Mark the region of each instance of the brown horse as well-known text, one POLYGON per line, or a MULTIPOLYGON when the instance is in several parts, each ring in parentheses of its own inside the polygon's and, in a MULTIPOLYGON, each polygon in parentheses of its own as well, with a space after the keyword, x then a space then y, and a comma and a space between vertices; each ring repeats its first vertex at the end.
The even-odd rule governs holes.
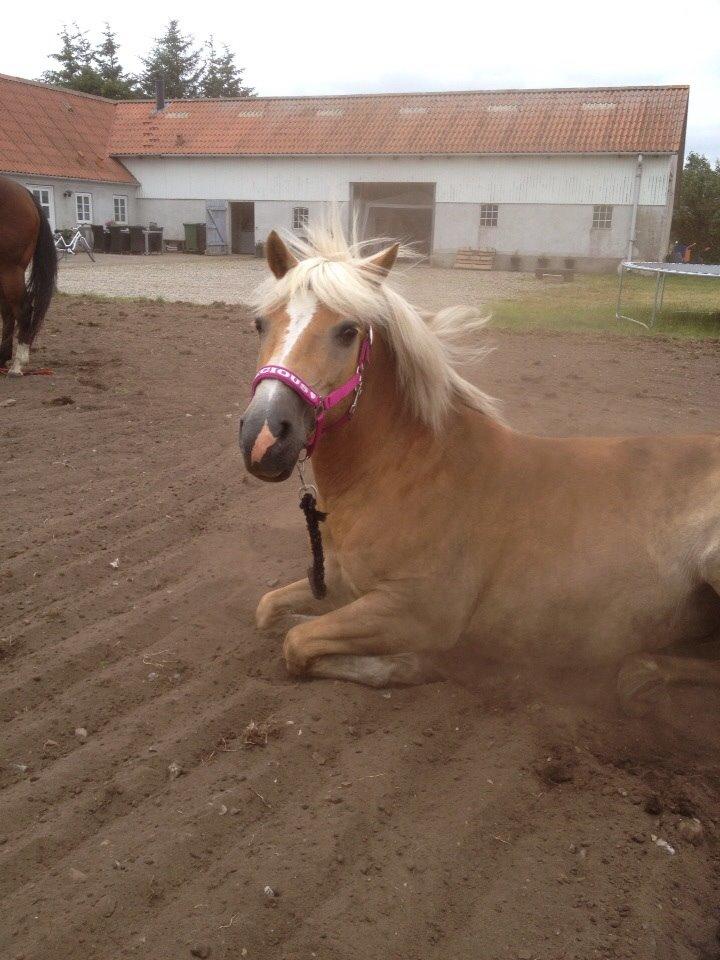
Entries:
POLYGON ((448 650, 462 640, 504 661, 619 668, 618 689, 628 708, 638 708, 665 683, 720 683, 720 665, 714 643, 720 638, 720 437, 544 438, 521 435, 499 421, 490 399, 456 373, 454 365, 465 332, 477 343, 478 317, 459 308, 424 317, 383 280, 397 255, 397 246, 366 260, 333 231, 315 234, 292 249, 274 233, 267 240, 268 263, 275 277, 260 293, 257 305, 261 368, 253 397, 243 416, 240 441, 248 470, 263 480, 287 479, 307 444, 314 443, 312 466, 325 521, 321 526, 328 558, 326 597, 305 579, 265 594, 257 609, 257 625, 266 629, 289 615, 307 615, 287 632, 283 653, 291 673, 346 679, 373 685, 422 682, 436 675, 448 650), (360 387, 327 410, 323 399, 347 383, 360 387), (325 420, 319 440, 315 429, 318 409, 325 420), (365 357, 372 330, 372 355, 365 357))
POLYGON ((13 361, 7 374, 20 376, 29 358, 30 348, 38 333, 54 293, 57 271, 57 257, 52 231, 47 218, 31 193, 16 182, 0 176, 0 309, 3 324, 0 345, 0 366, 7 364, 13 354, 13 337, 17 328, 17 343, 13 361), (25 271, 32 261, 32 271, 26 288, 25 271))

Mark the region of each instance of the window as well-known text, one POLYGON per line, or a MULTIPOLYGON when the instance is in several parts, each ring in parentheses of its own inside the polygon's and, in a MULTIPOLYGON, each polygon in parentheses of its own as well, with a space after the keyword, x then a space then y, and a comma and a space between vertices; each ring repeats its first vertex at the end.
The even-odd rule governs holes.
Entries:
POLYGON ((610 205, 602 204, 593 206, 593 214, 592 227, 595 228, 609 229, 612 225, 612 217, 613 207, 610 205))
POLYGON ((309 209, 306 207, 293 207, 293 229, 298 230, 304 229, 309 224, 309 209))
POLYGON ((480 204, 480 227, 496 227, 498 224, 498 204, 480 204))
POLYGON ((32 194, 38 202, 49 222, 53 231, 55 228, 54 206, 53 197, 53 191, 52 187, 40 187, 28 184, 27 188, 32 194))
POLYGON ((92 223, 92 195, 88 193, 76 193, 76 214, 78 224, 87 224, 92 223))
POLYGON ((127 196, 113 196, 113 204, 114 222, 120 224, 127 224, 128 220, 127 215, 127 196))

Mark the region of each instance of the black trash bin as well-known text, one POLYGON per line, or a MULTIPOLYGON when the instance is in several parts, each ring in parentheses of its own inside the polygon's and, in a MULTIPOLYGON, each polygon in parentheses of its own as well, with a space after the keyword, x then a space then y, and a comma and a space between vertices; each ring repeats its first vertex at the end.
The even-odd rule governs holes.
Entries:
POLYGON ((130 244, 129 249, 132 254, 145 254, 146 250, 145 243, 145 231, 143 226, 134 225, 129 227, 129 232, 130 244))
POLYGON ((110 238, 110 252, 115 254, 130 253, 130 232, 127 227, 117 226, 112 226, 109 228, 110 238))
POLYGON ((106 247, 106 234, 105 227, 100 224, 93 224, 92 227, 93 245, 93 249, 95 252, 102 253, 107 252, 106 247))

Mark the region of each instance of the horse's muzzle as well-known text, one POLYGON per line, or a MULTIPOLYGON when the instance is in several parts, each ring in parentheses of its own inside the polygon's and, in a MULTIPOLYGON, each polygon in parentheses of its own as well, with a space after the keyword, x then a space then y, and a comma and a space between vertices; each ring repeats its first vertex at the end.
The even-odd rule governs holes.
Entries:
POLYGON ((279 482, 289 478, 307 441, 308 436, 313 427, 313 412, 297 394, 280 382, 271 380, 260 383, 240 422, 240 444, 247 470, 253 475, 265 481, 279 482))

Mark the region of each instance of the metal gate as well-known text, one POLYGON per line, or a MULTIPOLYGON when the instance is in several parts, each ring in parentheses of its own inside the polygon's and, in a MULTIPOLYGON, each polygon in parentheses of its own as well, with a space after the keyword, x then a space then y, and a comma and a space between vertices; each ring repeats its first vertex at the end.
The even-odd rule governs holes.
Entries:
POLYGON ((206 255, 221 255, 228 254, 230 250, 228 235, 228 209, 229 205, 227 200, 207 200, 206 205, 206 255))

